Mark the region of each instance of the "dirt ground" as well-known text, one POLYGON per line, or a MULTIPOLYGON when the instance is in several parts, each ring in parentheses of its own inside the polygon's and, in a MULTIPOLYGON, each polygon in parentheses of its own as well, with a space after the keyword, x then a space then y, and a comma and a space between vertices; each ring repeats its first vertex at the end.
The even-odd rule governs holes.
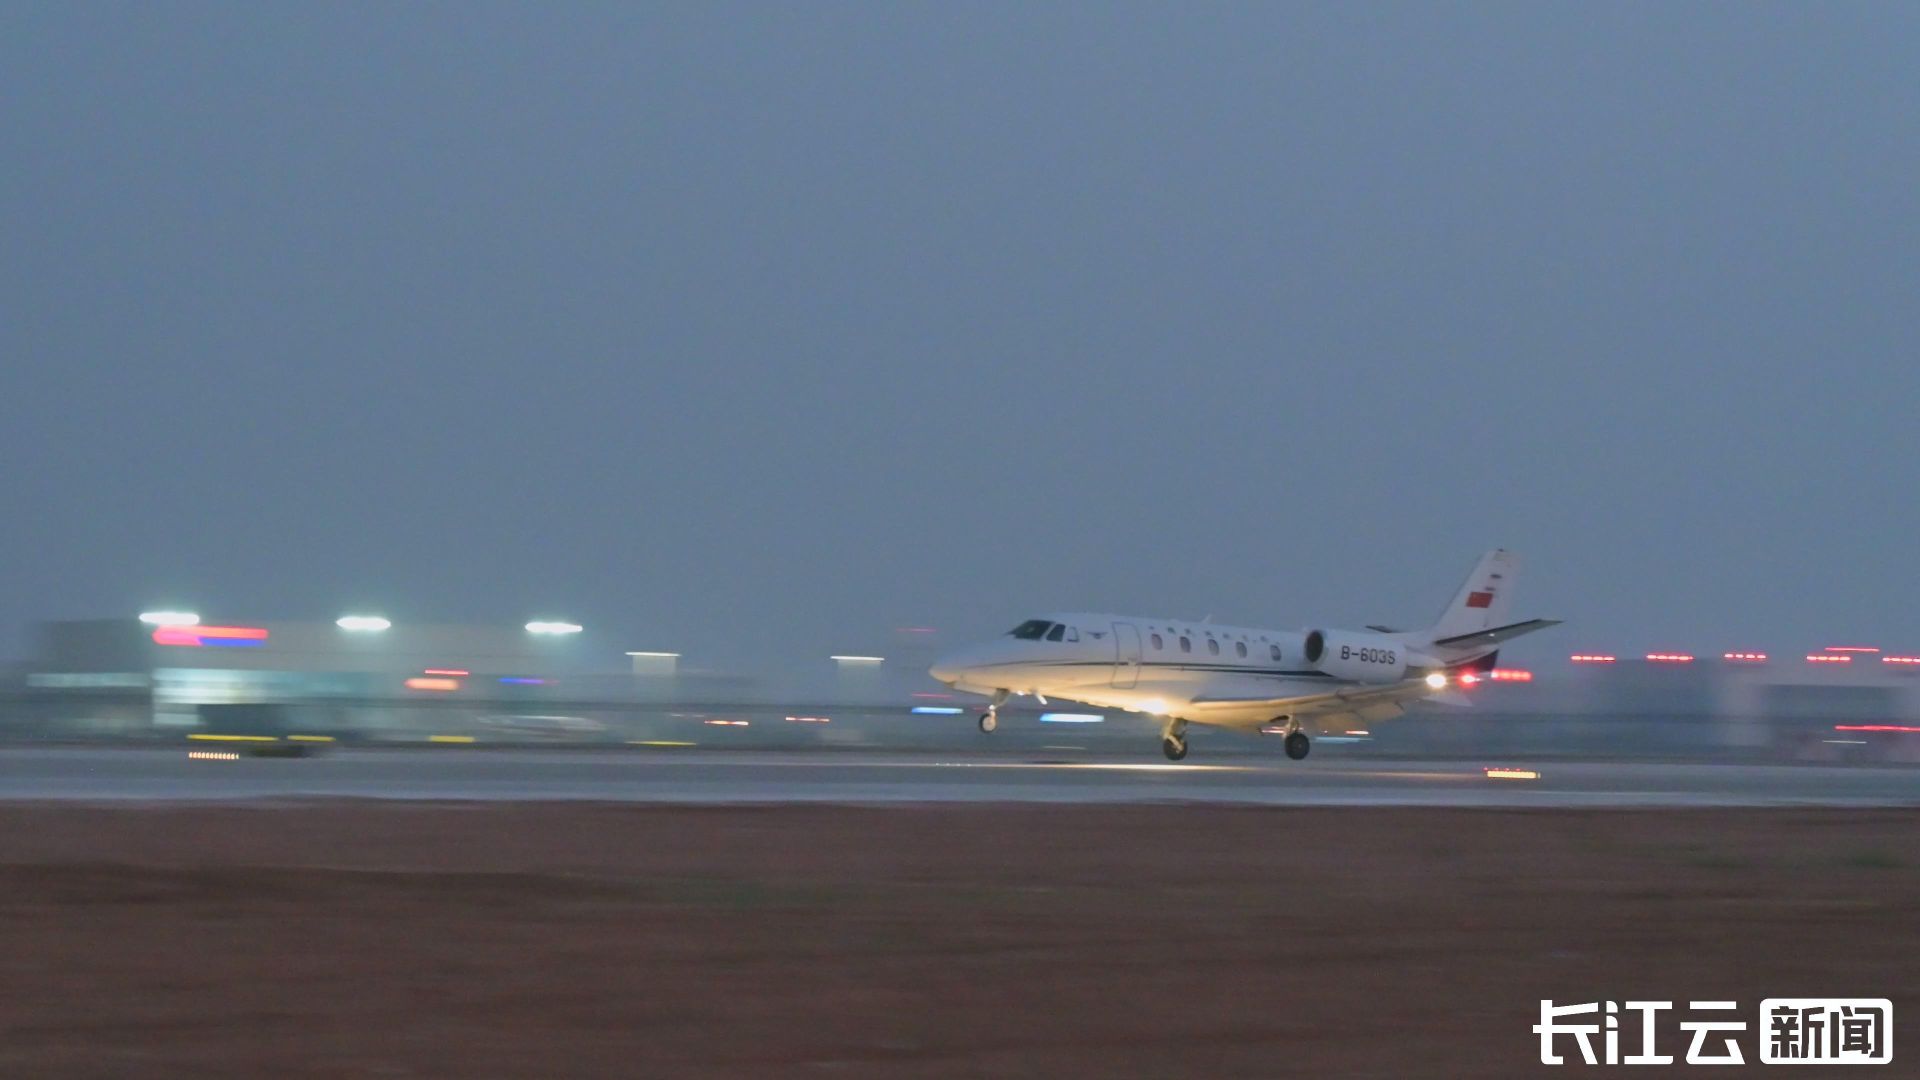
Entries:
MULTIPOLYGON (((1858 1075, 1920 1075, 1913 990, 1920 977, 1920 813, 1897 811, 1482 811, 1019 806, 682 808, 334 803, 250 808, 0 807, 0 1077, 1102 1076, 1514 1076, 1561 1072, 1537 1064, 1538 1000, 1735 999, 1750 1022, 1763 996, 1890 996, 1899 1019, 1894 1067, 1858 1075)), ((1669 1013, 1660 1049, 1683 1054, 1687 1037, 1669 1013)))

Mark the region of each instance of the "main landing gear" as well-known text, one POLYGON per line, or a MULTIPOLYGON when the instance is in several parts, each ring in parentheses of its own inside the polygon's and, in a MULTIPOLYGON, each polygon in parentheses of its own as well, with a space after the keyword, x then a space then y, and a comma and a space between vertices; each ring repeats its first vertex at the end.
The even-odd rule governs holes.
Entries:
POLYGON ((1309 754, 1311 747, 1309 738, 1303 731, 1295 730, 1286 736, 1284 742, 1284 749, 1289 758, 1297 761, 1305 759, 1309 754))
POLYGON ((1163 732, 1163 753, 1170 761, 1179 761, 1185 758, 1188 752, 1188 745, 1185 736, 1186 720, 1175 719, 1169 722, 1163 732))

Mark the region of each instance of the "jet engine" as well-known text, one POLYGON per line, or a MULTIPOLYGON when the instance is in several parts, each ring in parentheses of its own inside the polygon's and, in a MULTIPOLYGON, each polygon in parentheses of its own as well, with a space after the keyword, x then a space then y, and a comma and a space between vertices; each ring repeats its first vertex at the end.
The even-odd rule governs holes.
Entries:
POLYGON ((1305 660, 1317 670, 1333 677, 1364 683, 1390 683, 1402 679, 1407 669, 1408 651, 1403 642, 1388 636, 1359 632, 1312 630, 1306 635, 1304 645, 1305 660))

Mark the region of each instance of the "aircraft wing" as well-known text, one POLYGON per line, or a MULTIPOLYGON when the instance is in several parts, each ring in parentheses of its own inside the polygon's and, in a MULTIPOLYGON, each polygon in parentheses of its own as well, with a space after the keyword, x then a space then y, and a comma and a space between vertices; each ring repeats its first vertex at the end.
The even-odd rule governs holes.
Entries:
POLYGON ((1434 695, 1435 691, 1422 680, 1404 680, 1396 683, 1368 686, 1346 686, 1339 690, 1314 694, 1279 697, 1259 696, 1206 695, 1193 700, 1188 707, 1193 721, 1255 731, 1280 715, 1288 715, 1324 726, 1337 722, 1357 721, 1372 722, 1400 715, 1405 710, 1402 703, 1434 695))

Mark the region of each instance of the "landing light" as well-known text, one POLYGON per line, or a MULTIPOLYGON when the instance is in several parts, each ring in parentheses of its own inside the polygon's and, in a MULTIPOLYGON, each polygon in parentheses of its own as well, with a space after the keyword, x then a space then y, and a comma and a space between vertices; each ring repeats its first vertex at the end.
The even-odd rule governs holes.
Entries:
POLYGON ((577 634, 583 632, 583 626, 576 624, 559 621, 532 621, 525 625, 526 631, 533 634, 542 635, 562 635, 577 634))
POLYGON ((139 614, 139 621, 145 624, 161 627, 182 626, 194 626, 200 622, 200 617, 197 613, 180 611, 152 611, 139 614))
POLYGON ((1163 699, 1156 698, 1141 702, 1139 707, 1141 711, 1156 715, 1165 715, 1169 710, 1169 703, 1163 699))
POLYGON ((392 626, 391 621, 381 616, 365 615, 347 615, 336 620, 336 625, 343 630, 355 632, 376 632, 388 630, 392 626))
POLYGON ((1443 689, 1447 684, 1447 679, 1445 675, 1437 672, 1426 676, 1424 682, 1430 687, 1434 689, 1443 689))

